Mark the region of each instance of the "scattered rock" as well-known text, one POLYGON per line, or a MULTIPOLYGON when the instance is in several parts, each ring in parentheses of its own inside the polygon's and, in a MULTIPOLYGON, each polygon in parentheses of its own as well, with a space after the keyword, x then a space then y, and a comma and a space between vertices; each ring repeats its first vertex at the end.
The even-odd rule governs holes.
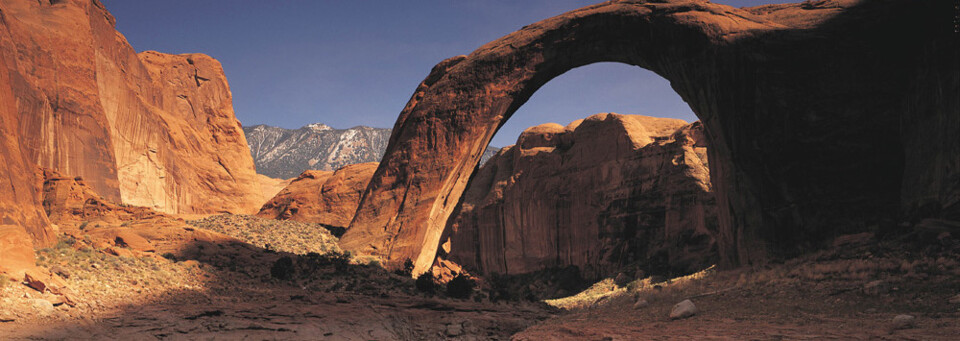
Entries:
POLYGON ((893 329, 906 329, 914 327, 915 321, 915 316, 902 314, 894 317, 893 321, 893 329))
POLYGON ((639 298, 635 303, 633 306, 634 309, 641 309, 646 307, 649 306, 649 302, 645 299, 641 298, 639 298))
POLYGON ((50 295, 44 298, 44 299, 49 302, 54 306, 60 306, 65 304, 66 303, 66 299, 64 297, 56 295, 50 295))
POLYGON ((948 300, 949 303, 954 304, 960 304, 960 294, 957 295, 952 297, 948 300))
POLYGON ((71 277, 71 273, 67 270, 62 267, 58 266, 54 266, 50 268, 51 272, 65 279, 69 279, 71 277))
POLYGON ((684 300, 673 307, 669 315, 671 319, 681 319, 690 317, 695 315, 700 312, 693 302, 689 300, 684 300))
POLYGON ((66 283, 58 277, 51 276, 36 269, 31 269, 24 272, 24 282, 26 282, 27 286, 36 290, 42 293, 48 290, 55 293, 61 292, 61 289, 66 287, 66 283))
POLYGON ((458 323, 451 323, 453 324, 448 324, 446 327, 446 335, 450 337, 452 337, 459 336, 463 334, 463 328, 462 324, 458 323))
POLYGON ((55 311, 54 305, 50 302, 44 299, 29 299, 29 303, 34 309, 38 311, 41 316, 48 316, 55 311))
POLYGON ((871 295, 878 295, 887 293, 889 291, 889 287, 887 283, 881 280, 876 280, 868 283, 864 285, 863 290, 864 294, 871 295))

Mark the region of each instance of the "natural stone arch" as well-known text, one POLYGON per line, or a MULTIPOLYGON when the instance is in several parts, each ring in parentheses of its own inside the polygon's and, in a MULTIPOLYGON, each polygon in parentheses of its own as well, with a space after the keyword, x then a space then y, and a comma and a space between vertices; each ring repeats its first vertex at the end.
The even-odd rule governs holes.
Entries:
MULTIPOLYGON (((949 69, 941 52, 956 51, 945 32, 936 33, 921 19, 949 1, 910 6, 908 1, 889 1, 858 5, 855 1, 823 2, 776 6, 748 11, 702 1, 612 1, 563 14, 531 25, 477 49, 468 56, 453 57, 438 64, 422 82, 398 118, 385 155, 366 192, 342 244, 345 249, 382 256, 394 268, 410 258, 415 264, 415 274, 426 270, 433 261, 442 232, 476 168, 482 152, 499 127, 544 83, 568 70, 595 62, 619 62, 646 68, 667 79, 703 122, 710 142, 711 173, 720 208, 720 256, 726 264, 750 263, 809 247, 836 233, 862 230, 865 224, 897 216, 897 206, 910 204, 900 200, 904 147, 914 143, 895 131, 904 113, 891 111, 891 107, 903 106, 905 97, 888 97, 898 91, 909 93, 909 75, 921 61, 933 59, 949 69), (932 37, 928 40, 894 37, 893 41, 875 41, 889 31, 878 28, 892 16, 905 21, 911 37, 932 37), (926 54, 916 58, 896 49, 922 48, 938 40, 926 54), (858 173, 872 169, 876 172, 859 183, 858 173), (863 127, 846 125, 873 116, 863 127), (878 55, 869 66, 861 62, 865 57, 878 55), (892 70, 889 74, 876 74, 876 67, 892 70), (830 91, 847 90, 853 88, 836 97, 830 91), (833 144, 853 144, 834 150, 833 144), (887 139, 897 143, 875 146, 887 139), (803 148, 825 149, 812 152, 803 148)), ((922 115, 949 116, 953 99, 938 98, 922 115)))

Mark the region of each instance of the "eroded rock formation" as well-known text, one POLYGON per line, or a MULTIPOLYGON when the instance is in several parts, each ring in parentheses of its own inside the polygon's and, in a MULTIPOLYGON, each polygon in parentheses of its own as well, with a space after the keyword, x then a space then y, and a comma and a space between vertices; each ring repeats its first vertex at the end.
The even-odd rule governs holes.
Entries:
POLYGON ((210 57, 196 54, 174 56, 153 52, 137 53, 115 29, 115 20, 97 0, 38 1, 0 0, 0 50, 3 74, 0 78, 1 125, 4 138, 0 169, 0 213, 3 225, 16 226, 40 244, 51 242, 52 233, 42 214, 32 173, 33 164, 58 171, 70 177, 82 177, 87 185, 111 201, 147 207, 168 213, 253 212, 264 200, 239 122, 234 117, 229 89, 220 64, 210 57))
POLYGON ((255 172, 242 130, 233 113, 231 95, 220 64, 210 57, 198 54, 170 55, 150 51, 137 54, 114 27, 115 21, 98 1, 2 1, 4 24, 0 40, 10 78, 11 88, 18 101, 16 108, 20 121, 18 138, 28 159, 41 166, 83 178, 95 190, 111 200, 172 213, 192 213, 255 210, 263 197, 256 185, 255 172))
POLYGON ((42 199, 44 209, 52 222, 58 225, 61 233, 73 237, 79 243, 90 243, 95 249, 121 256, 173 254, 181 259, 199 259, 213 257, 229 257, 234 247, 246 247, 236 239, 217 232, 190 227, 181 219, 148 208, 117 204, 98 194, 80 178, 64 176, 55 171, 41 168, 38 172, 43 184, 42 199), (213 244, 224 244, 216 249, 209 248, 213 244), (231 251, 224 251, 224 246, 230 246, 231 251))
POLYGON ((464 202, 446 230, 439 256, 463 266, 472 273, 520 274, 575 265, 585 277, 609 276, 637 262, 647 273, 670 271, 697 271, 717 261, 715 245, 717 230, 715 199, 711 193, 702 125, 636 115, 599 114, 572 123, 566 127, 551 123, 529 128, 522 133, 515 146, 505 148, 479 170, 464 195, 464 202))
POLYGON ((702 120, 709 151, 711 177, 719 208, 718 251, 725 264, 745 264, 798 253, 841 233, 856 232, 910 218, 960 216, 960 170, 958 102, 958 40, 950 27, 951 1, 878 0, 874 1, 830 0, 742 9, 695 0, 659 1, 613 1, 587 7, 538 22, 485 45, 466 56, 453 57, 437 64, 418 88, 398 118, 385 155, 341 244, 346 249, 382 256, 392 268, 411 258, 420 273, 432 264, 442 232, 475 171, 481 153, 500 125, 542 85, 570 68, 609 60, 647 68, 664 77, 702 120))
POLYGON ((342 228, 348 227, 355 214, 362 193, 366 188, 377 167, 377 162, 346 165, 334 172, 314 170, 305 171, 296 179, 263 206, 257 215, 264 218, 287 220, 292 220, 315 223, 342 228))

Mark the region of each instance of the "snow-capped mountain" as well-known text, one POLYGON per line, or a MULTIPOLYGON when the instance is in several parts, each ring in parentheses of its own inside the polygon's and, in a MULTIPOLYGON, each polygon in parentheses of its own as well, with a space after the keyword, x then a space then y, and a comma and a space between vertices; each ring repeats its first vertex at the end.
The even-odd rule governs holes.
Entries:
MULTIPOLYGON (((288 129, 264 125, 249 126, 243 128, 258 173, 275 178, 292 178, 309 169, 324 170, 335 170, 349 164, 380 161, 386 148, 392 129, 360 126, 347 129, 336 129, 321 123, 313 123, 297 129, 288 129)), ((488 147, 482 159, 483 163, 496 153, 500 148, 488 147)))

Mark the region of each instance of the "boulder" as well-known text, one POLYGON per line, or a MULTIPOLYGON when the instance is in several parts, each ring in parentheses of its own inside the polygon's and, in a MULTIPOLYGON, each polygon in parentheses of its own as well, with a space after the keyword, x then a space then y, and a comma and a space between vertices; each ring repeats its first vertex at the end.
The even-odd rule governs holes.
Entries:
POLYGON ((25 271, 23 280, 27 286, 36 290, 42 293, 48 292, 59 295, 63 295, 67 294, 69 290, 65 281, 59 277, 49 274, 46 270, 38 268, 33 268, 25 271))
POLYGON ((695 315, 699 313, 698 309, 693 302, 688 299, 680 302, 673 306, 670 313, 669 317, 672 319, 682 319, 690 317, 695 315))
POLYGON ((55 311, 54 305, 49 301, 44 299, 36 298, 34 299, 29 299, 29 303, 32 308, 41 316, 47 316, 52 315, 55 311))
POLYGON ((527 26, 466 54, 439 62, 419 85, 398 117, 383 159, 341 244, 344 249, 381 256, 394 269, 410 258, 419 274, 431 267, 444 232, 474 174, 485 147, 505 121, 546 82, 571 69, 595 62, 620 62, 645 68, 665 77, 703 122, 709 157, 712 188, 718 199, 718 254, 722 265, 753 264, 773 258, 788 257, 822 246, 838 235, 866 232, 871 226, 903 217, 960 219, 960 138, 960 96, 943 95, 960 93, 960 41, 935 18, 953 10, 950 1, 867 1, 845 0, 739 8, 698 0, 667 0, 659 1, 610 1, 574 10, 527 26))
POLYGON ((892 327, 895 329, 906 329, 915 327, 915 322, 916 318, 911 315, 902 314, 894 317, 892 321, 892 327))

